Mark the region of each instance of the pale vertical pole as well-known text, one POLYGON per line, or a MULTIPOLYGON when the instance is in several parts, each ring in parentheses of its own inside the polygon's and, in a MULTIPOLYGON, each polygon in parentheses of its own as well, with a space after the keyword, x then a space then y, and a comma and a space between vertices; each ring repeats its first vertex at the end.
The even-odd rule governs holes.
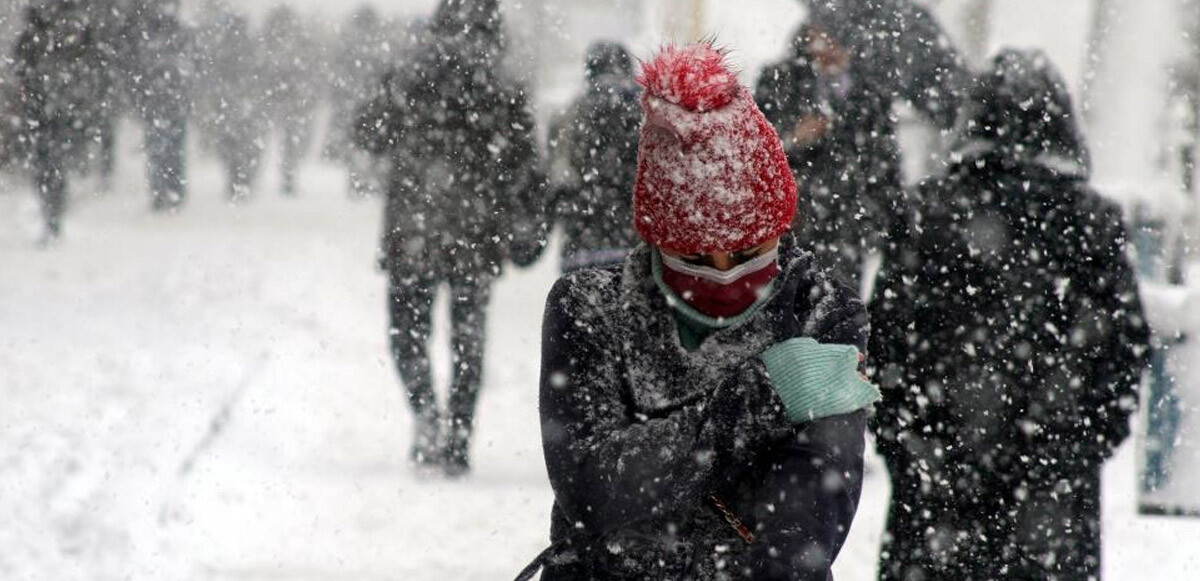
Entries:
POLYGON ((1111 36, 1112 16, 1115 7, 1112 0, 1094 0, 1092 17, 1089 29, 1080 93, 1080 105, 1085 121, 1094 121, 1092 110, 1093 94, 1096 77, 1100 72, 1107 57, 1109 36, 1111 36))
POLYGON ((1188 72, 1181 81, 1187 83, 1183 90, 1189 104, 1187 131, 1185 142, 1186 151, 1183 155, 1183 181, 1188 199, 1188 210, 1184 218, 1182 260, 1188 262, 1195 260, 1200 253, 1200 179, 1200 133, 1200 0, 1180 0, 1178 7, 1186 20, 1184 68, 1188 72))
POLYGON ((690 15, 689 40, 696 42, 708 34, 706 24, 706 0, 691 0, 690 15))
POLYGON ((963 14, 963 25, 965 33, 963 50, 967 59, 971 66, 976 67, 983 65, 988 57, 990 46, 991 23, 994 4, 992 0, 969 0, 963 14))
POLYGON ((691 42, 701 39, 707 34, 706 9, 706 0, 652 0, 658 9, 657 13, 660 23, 660 28, 665 39, 678 42, 691 42))

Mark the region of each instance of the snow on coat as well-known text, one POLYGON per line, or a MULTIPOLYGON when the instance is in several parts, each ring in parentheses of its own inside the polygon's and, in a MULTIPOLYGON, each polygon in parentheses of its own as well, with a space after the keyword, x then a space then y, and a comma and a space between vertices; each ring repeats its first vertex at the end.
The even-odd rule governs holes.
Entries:
POLYGON ((392 266, 417 269, 449 270, 459 274, 497 273, 508 251, 514 225, 529 216, 532 200, 539 199, 542 181, 539 176, 533 119, 524 87, 498 69, 504 38, 489 23, 467 26, 469 33, 454 32, 463 26, 450 26, 435 18, 435 32, 418 48, 403 70, 386 75, 378 96, 356 114, 356 142, 366 150, 392 155, 392 168, 385 217, 383 248, 392 266))
POLYGON ((100 121, 112 81, 104 65, 104 56, 96 42, 94 29, 81 5, 73 2, 37 6, 28 10, 29 19, 14 48, 13 61, 18 89, 22 133, 27 144, 30 139, 46 140, 53 148, 71 155, 81 155, 86 144, 86 136, 100 121))
POLYGON ((555 146, 563 152, 570 179, 557 187, 551 204, 553 215, 547 217, 546 231, 554 223, 560 224, 564 235, 561 263, 564 270, 621 262, 640 239, 633 228, 632 193, 637 163, 638 130, 641 124, 640 89, 634 81, 632 57, 617 43, 596 43, 589 52, 587 89, 572 104, 555 138, 555 146))
POLYGON ((1086 165, 1064 161, 1087 159, 1067 92, 1040 55, 1005 52, 973 92, 975 118, 966 120, 972 148, 960 152, 947 177, 925 181, 908 199, 908 211, 894 227, 871 309, 873 351, 883 398, 876 420, 878 447, 890 466, 894 495, 882 568, 884 579, 908 579, 915 575, 952 578, 1075 578, 1100 575, 1099 485, 1101 464, 1127 436, 1140 376, 1146 365, 1148 334, 1126 250, 1120 209, 1088 188, 1086 165), (999 125, 975 125, 984 118, 999 125))
POLYGON ((559 279, 548 298, 544 323, 540 408, 545 457, 555 496, 551 537, 563 545, 548 564, 544 579, 712 579, 725 578, 825 580, 847 534, 860 495, 865 411, 794 425, 788 421, 758 355, 768 346, 795 336, 811 336, 822 342, 852 344, 864 350, 867 330, 864 308, 854 292, 813 270, 810 254, 788 250, 774 296, 747 322, 715 332, 694 352, 681 347, 672 313, 650 274, 650 250, 645 244, 634 251, 622 268, 586 269, 559 279), (710 503, 708 494, 715 492, 757 537, 747 544, 710 503))
POLYGON ((170 5, 146 3, 138 5, 127 12, 123 37, 124 43, 121 61, 125 69, 125 77, 130 100, 140 117, 149 123, 168 118, 181 125, 186 123, 185 118, 190 108, 194 77, 193 54, 195 48, 191 29, 184 25, 170 5))

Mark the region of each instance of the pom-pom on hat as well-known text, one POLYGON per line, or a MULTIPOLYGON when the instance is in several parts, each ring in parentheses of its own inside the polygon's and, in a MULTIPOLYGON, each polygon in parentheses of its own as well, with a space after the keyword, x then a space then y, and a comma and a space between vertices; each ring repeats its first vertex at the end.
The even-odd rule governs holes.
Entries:
POLYGON ((784 232, 790 226, 796 207, 796 187, 779 137, 756 106, 749 90, 738 83, 726 60, 725 53, 708 42, 681 46, 667 46, 643 65, 638 81, 645 89, 641 101, 644 117, 640 133, 638 163, 633 202, 635 228, 647 243, 685 254, 739 251, 757 245, 784 232))

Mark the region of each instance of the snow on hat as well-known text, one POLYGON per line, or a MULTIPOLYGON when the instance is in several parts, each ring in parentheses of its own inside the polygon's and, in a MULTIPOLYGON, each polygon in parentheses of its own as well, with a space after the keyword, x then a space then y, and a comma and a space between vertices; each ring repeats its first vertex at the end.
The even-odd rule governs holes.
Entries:
POLYGON ((644 117, 640 133, 638 163, 633 202, 635 228, 647 243, 686 254, 739 250, 752 247, 783 233, 790 226, 796 207, 796 187, 778 135, 755 104, 748 89, 740 85, 726 61, 724 52, 708 42, 665 48, 643 65, 638 81, 645 89, 641 101, 644 117))

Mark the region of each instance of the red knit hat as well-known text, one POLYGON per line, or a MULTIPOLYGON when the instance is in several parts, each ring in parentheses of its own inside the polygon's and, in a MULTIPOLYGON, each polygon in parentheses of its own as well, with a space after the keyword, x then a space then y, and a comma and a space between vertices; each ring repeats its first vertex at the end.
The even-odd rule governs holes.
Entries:
POLYGON ((646 242, 677 252, 690 254, 743 250, 783 233, 791 224, 796 205, 796 186, 778 135, 755 104, 748 89, 740 85, 725 60, 725 54, 708 42, 678 47, 669 46, 643 65, 638 81, 645 89, 641 102, 645 118, 640 133, 638 163, 633 202, 635 228, 646 242))

